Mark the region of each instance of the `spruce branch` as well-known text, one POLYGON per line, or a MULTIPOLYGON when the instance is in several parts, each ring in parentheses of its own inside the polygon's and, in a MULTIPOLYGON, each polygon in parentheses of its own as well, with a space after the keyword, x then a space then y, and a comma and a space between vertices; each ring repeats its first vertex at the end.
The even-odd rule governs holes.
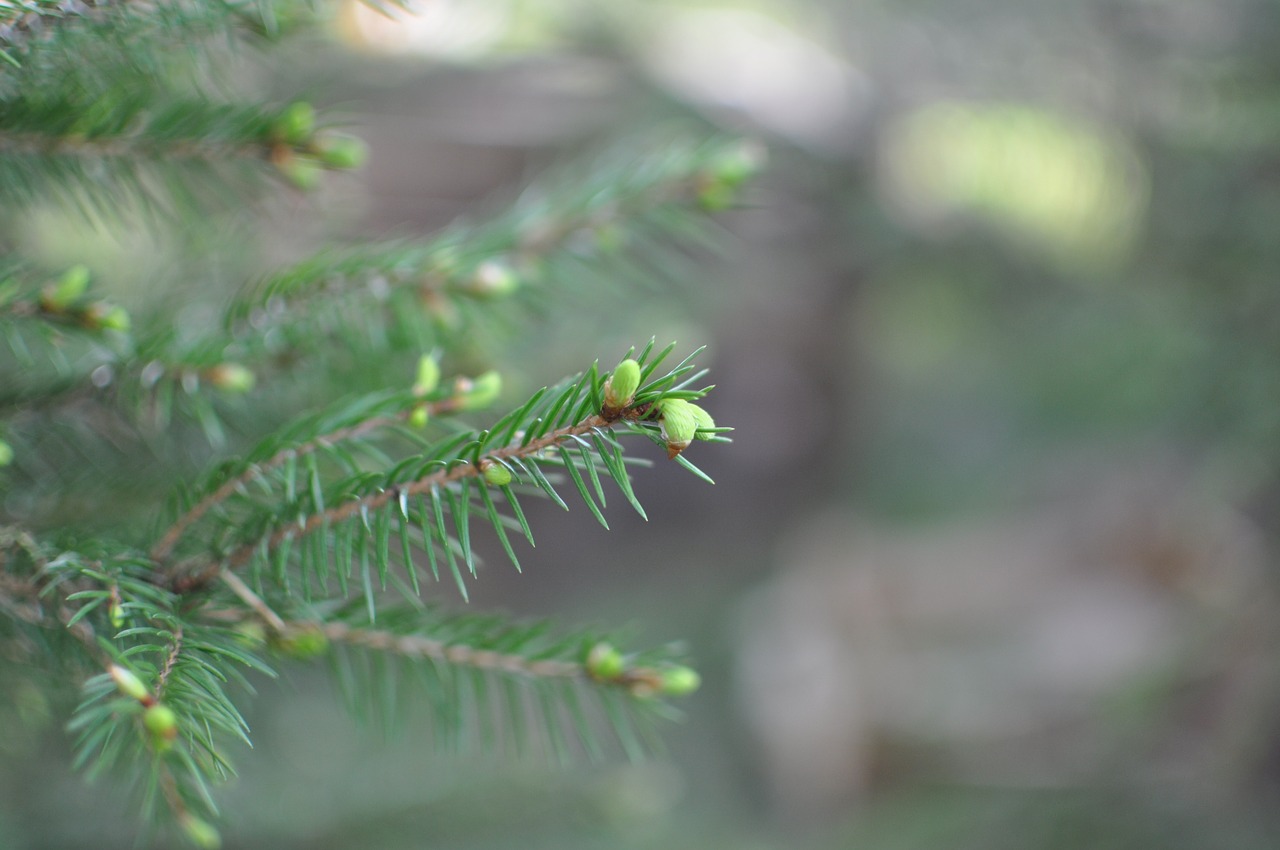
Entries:
MULTIPOLYGON (((610 478, 640 515, 645 515, 633 491, 619 435, 636 433, 667 447, 669 454, 700 475, 700 471, 679 455, 695 432, 679 436, 671 426, 671 408, 701 397, 706 391, 687 388, 705 372, 694 369, 691 356, 660 377, 653 377, 658 364, 672 351, 671 345, 654 356, 652 341, 636 361, 626 360, 638 374, 623 407, 607 403, 614 377, 593 369, 551 391, 541 390, 485 431, 462 432, 398 463, 385 476, 359 471, 347 479, 323 483, 312 466, 307 487, 298 487, 294 470, 283 475, 284 503, 246 504, 249 514, 226 513, 223 530, 212 539, 230 542, 214 554, 189 558, 166 570, 165 584, 179 595, 198 593, 222 574, 252 567, 256 582, 269 570, 274 584, 286 584, 295 561, 305 578, 326 579, 330 551, 336 552, 343 589, 359 561, 363 589, 371 612, 375 610, 369 560, 370 549, 380 584, 385 585, 390 560, 393 525, 399 529, 403 566, 418 586, 411 549, 425 550, 438 579, 436 552, 441 550, 461 592, 466 593, 456 554, 472 575, 476 570, 470 539, 470 514, 477 511, 491 524, 507 556, 519 567, 508 536, 508 525, 533 539, 513 484, 566 506, 551 478, 566 475, 596 519, 608 528, 601 510, 606 500, 601 478, 610 478), (498 511, 494 493, 501 493, 511 512, 510 518, 498 511), (312 547, 307 539, 319 533, 323 541, 312 547), (446 525, 445 514, 453 516, 453 531, 446 525)), ((200 499, 164 533, 152 551, 168 554, 187 529, 264 470, 248 466, 200 499)), ((277 468, 297 458, 290 449, 267 460, 277 468)), ((303 444, 311 451, 330 444, 323 436, 303 444)), ((712 424, 700 437, 722 439, 712 424)), ((336 433, 349 435, 358 425, 336 433)))
POLYGON ((263 461, 250 463, 238 474, 231 477, 185 512, 167 528, 150 550, 150 558, 158 563, 166 561, 185 532, 211 510, 226 501, 253 481, 266 473, 320 451, 331 448, 340 443, 369 435, 377 431, 405 424, 418 417, 437 417, 457 410, 466 396, 459 394, 432 402, 422 402, 393 414, 370 417, 351 425, 340 427, 295 446, 283 447, 263 461))
POLYGON ((650 721, 670 710, 663 698, 684 695, 697 688, 697 675, 685 665, 682 650, 670 645, 627 655, 615 649, 610 639, 592 630, 561 632, 546 622, 518 623, 504 617, 469 614, 444 614, 432 608, 402 608, 382 611, 376 627, 354 606, 322 626, 335 675, 354 710, 385 709, 370 698, 413 683, 426 695, 441 744, 457 741, 469 733, 494 742, 498 737, 524 751, 532 732, 560 758, 568 758, 570 739, 574 739, 594 758, 604 752, 596 728, 606 726, 631 755, 640 755, 640 735, 650 735, 650 721), (572 721, 565 729, 566 710, 572 721))
POLYGON ((195 202, 194 186, 225 192, 228 178, 245 191, 254 185, 253 175, 272 171, 301 190, 315 187, 323 170, 343 170, 360 166, 364 148, 352 138, 315 129, 315 115, 308 104, 292 104, 275 109, 172 96, 149 85, 91 95, 72 86, 0 97, 0 187, 22 201, 43 198, 51 186, 80 196, 91 191, 102 205, 119 205, 119 192, 127 191, 139 200, 162 206, 167 201, 195 202))
MULTIPOLYGON (((267 327, 283 329, 292 345, 305 348, 338 333, 347 345, 366 334, 370 325, 351 322, 376 310, 384 319, 373 325, 379 336, 420 341, 451 337, 481 321, 497 319, 501 303, 516 300, 530 306, 550 296, 598 294, 603 270, 616 279, 621 270, 644 268, 659 273, 675 247, 704 242, 711 214, 730 206, 746 176, 761 165, 758 151, 749 143, 721 141, 696 147, 669 143, 642 156, 612 154, 581 175, 578 167, 568 189, 554 178, 527 190, 509 212, 480 227, 458 223, 426 244, 403 240, 322 253, 262 280, 246 290, 227 313, 227 326, 235 329, 251 323, 258 335, 267 327)), ((655 275, 629 273, 626 277, 648 279, 655 275)))

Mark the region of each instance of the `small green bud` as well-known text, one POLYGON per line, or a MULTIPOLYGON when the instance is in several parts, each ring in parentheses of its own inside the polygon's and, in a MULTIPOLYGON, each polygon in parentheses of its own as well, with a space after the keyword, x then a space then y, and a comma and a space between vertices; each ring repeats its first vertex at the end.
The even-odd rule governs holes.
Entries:
POLYGON ((93 330, 104 329, 127 332, 131 324, 128 312, 123 308, 104 301, 100 301, 91 304, 79 314, 78 318, 81 325, 93 330))
POLYGON ((674 666, 661 671, 661 693, 668 696, 684 696, 692 693, 698 689, 701 683, 701 677, 694 669, 684 666, 674 666))
POLYGON ((113 664, 109 669, 110 676, 122 693, 141 702, 148 703, 152 701, 152 697, 148 689, 138 677, 126 668, 113 664))
POLYGON ((143 714, 143 724, 152 735, 153 743, 161 750, 167 749, 176 738, 178 734, 177 716, 169 707, 161 703, 157 703, 148 707, 143 714))
POLYGON ((736 188, 761 171, 767 161, 767 149, 755 140, 743 140, 735 145, 721 152, 710 162, 707 172, 710 178, 730 188, 736 188))
POLYGON ((341 134, 331 134, 316 140, 313 150, 323 164, 332 169, 349 170, 361 167, 367 158, 367 147, 361 139, 341 134))
POLYGON ((604 389, 605 411, 619 411, 627 407, 634 399, 635 394, 639 387, 641 376, 641 370, 638 362, 629 358, 621 362, 607 381, 604 389))
POLYGON ((502 380, 500 374, 495 371, 490 371, 471 379, 460 379, 456 387, 459 396, 457 405, 457 409, 464 411, 472 411, 486 408, 498 399, 502 389, 502 380))
POLYGON ((309 103, 302 101, 291 103, 280 115, 275 122, 274 132, 277 137, 286 143, 292 145, 299 145, 303 143, 310 137, 314 130, 316 117, 314 107, 309 103))
POLYGON ((0 439, 0 467, 8 466, 14 460, 14 449, 6 442, 0 439))
POLYGON ((587 656, 585 666, 588 673, 591 677, 600 680, 612 681, 621 676, 625 669, 625 662, 621 653, 609 643, 601 642, 592 647, 587 656))
POLYGON ((125 620, 124 613, 121 605, 116 602, 112 602, 109 607, 109 619, 112 627, 118 630, 123 627, 125 620))
POLYGON ((90 280, 90 271, 85 265, 76 265, 66 270, 56 282, 47 288, 42 295, 41 301, 45 309, 55 312, 62 312, 83 296, 90 280))
POLYGON ((513 477, 509 469, 503 464, 491 461, 487 461, 482 466, 482 475, 485 481, 490 485, 498 487, 505 486, 511 482, 513 477))
POLYGON ((694 416, 696 427, 695 438, 701 440, 709 440, 715 436, 712 430, 716 427, 714 420, 708 412, 697 404, 691 403, 687 406, 694 416))
POLYGON ((240 364, 232 362, 224 362, 209 369, 206 374, 207 380, 216 388, 232 393, 245 393, 252 389, 256 381, 254 373, 246 367, 240 364))
POLYGON ((429 422, 430 414, 426 404, 420 404, 411 411, 408 422, 410 426, 419 429, 425 428, 429 422))
POLYGON ((221 837, 217 829, 206 821, 185 811, 180 818, 180 827, 191 842, 202 850, 218 850, 221 846, 221 837))
POLYGON ((497 298, 509 296, 520 287, 520 278, 507 262, 496 260, 487 260, 478 266, 466 288, 467 293, 480 298, 497 298))
POLYGON ((599 225, 595 228, 595 243, 598 250, 604 254, 612 254, 618 252, 627 245, 628 239, 627 232, 615 222, 607 222, 599 225))
POLYGON ((106 309, 99 319, 99 326, 105 329, 126 333, 130 330, 131 320, 127 311, 122 307, 115 305, 105 305, 106 309))
POLYGON ((425 354, 420 356, 417 366, 416 380, 413 386, 412 391, 415 396, 424 396, 432 392, 438 385, 441 373, 438 362, 430 355, 425 354))
POLYGON ((695 437, 698 426, 696 417, 691 408, 694 406, 684 399, 665 399, 657 404, 661 417, 662 435, 667 444, 669 458, 673 458, 689 445, 695 437))
POLYGON ((703 183, 698 189, 697 198, 699 205, 708 212, 722 212, 733 207, 737 198, 737 189, 717 181, 712 180, 703 183))
POLYGON ((329 640, 320 627, 315 625, 298 627, 282 634, 276 636, 273 644, 276 650, 289 657, 305 660, 325 654, 329 648, 329 640))
POLYGON ((303 191, 310 191, 318 186, 322 177, 323 168, 320 162, 312 158, 304 156, 288 156, 277 161, 277 168, 287 181, 296 188, 303 191))

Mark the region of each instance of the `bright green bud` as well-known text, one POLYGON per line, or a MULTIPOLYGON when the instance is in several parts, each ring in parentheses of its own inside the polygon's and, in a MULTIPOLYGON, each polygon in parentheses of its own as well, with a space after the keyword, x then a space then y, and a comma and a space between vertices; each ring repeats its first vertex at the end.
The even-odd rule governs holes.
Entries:
POLYGON ((148 707, 143 714, 143 724, 152 735, 154 743, 161 748, 175 740, 178 734, 177 717, 173 710, 161 703, 157 703, 148 707))
POLYGON ((721 152, 709 164, 707 173, 713 180, 731 188, 736 188, 742 185, 745 181, 759 173, 767 159, 767 149, 757 141, 743 140, 737 144, 721 152))
POLYGON ((697 420, 692 410, 693 405, 682 399, 666 399, 658 403, 661 419, 662 435, 667 444, 669 457, 673 458, 691 443, 697 432, 697 420))
POLYGON ((329 648, 329 640, 327 636, 319 626, 304 626, 293 629, 288 632, 277 636, 274 642, 274 646, 280 653, 289 657, 300 659, 309 659, 325 654, 329 648))
POLYGON ((685 666, 674 666, 661 671, 661 693, 668 696, 684 696, 692 693, 698 689, 701 683, 701 676, 694 670, 685 666))
POLYGON ((490 371, 471 379, 463 379, 459 381, 457 388, 459 396, 457 408, 464 411, 472 411, 486 408, 498 399, 502 389, 502 380, 500 374, 495 371, 490 371))
POLYGON ((246 367, 240 364, 226 361, 211 368, 207 372, 207 378, 214 387, 232 393, 245 393, 252 389, 256 381, 254 373, 246 367))
POLYGON ((291 145, 299 145, 305 142, 313 133, 315 125, 315 111, 310 103, 299 101, 291 104, 282 112, 276 121, 274 130, 276 135, 283 141, 291 145))
POLYGON ((105 309, 98 321, 99 326, 105 329, 117 331, 124 333, 129 331, 131 324, 131 320, 127 311, 122 307, 114 305, 104 305, 105 309))
POLYGON ((113 664, 109 669, 110 675, 121 692, 141 702, 150 702, 152 698, 148 689, 138 677, 126 668, 113 664))
POLYGON ((100 301, 89 305, 79 316, 80 323, 85 327, 92 329, 108 329, 127 333, 130 327, 130 318, 127 311, 123 308, 104 301, 100 301))
POLYGON ((299 190, 309 191, 317 187, 321 181, 323 168, 320 162, 312 158, 303 156, 290 156, 277 162, 277 168, 289 183, 299 190))
POLYGON ((500 463, 489 461, 482 466, 482 475, 485 481, 490 485, 498 487, 505 486, 511 482, 513 477, 511 472, 507 467, 500 463))
POLYGON ((367 158, 367 147, 363 141, 355 137, 339 134, 331 134, 318 139, 314 146, 314 151, 324 165, 333 169, 349 170, 361 167, 367 158))
POLYGON ((737 192, 735 188, 717 181, 710 181, 705 183, 698 189, 697 198, 699 205, 708 212, 722 212, 733 207, 737 198, 737 192))
POLYGON ((10 445, 3 440, 0 440, 0 467, 7 466, 12 463, 14 456, 14 451, 10 445))
POLYGON ((408 421, 411 427, 419 429, 425 428, 429 421, 430 415, 427 405, 421 404, 413 409, 410 414, 408 421))
POLYGON ((628 358, 621 362, 607 381, 604 390, 605 410, 617 411, 626 407, 633 401, 635 394, 639 387, 641 376, 641 370, 637 361, 628 358))
POLYGON ((125 622, 124 613, 121 605, 114 602, 109 605, 109 619, 113 628, 118 629, 122 628, 125 622))
POLYGON ((432 392, 438 385, 441 374, 439 364, 432 356, 424 354, 420 358, 418 362, 416 380, 412 390, 414 396, 424 396, 432 392))
POLYGON ((697 404, 691 403, 687 406, 694 417, 696 426, 695 439, 708 440, 716 435, 710 430, 716 427, 714 420, 708 412, 697 404))
POLYGON ((213 825, 185 811, 180 818, 180 825, 187 838, 195 845, 202 850, 218 850, 221 846, 221 838, 217 829, 213 825))
POLYGON ((612 681, 621 676, 625 669, 625 662, 621 653, 609 643, 601 642, 592 647, 586 659, 585 666, 588 673, 591 677, 600 680, 612 681))
POLYGON ((487 260, 479 265, 465 290, 472 295, 482 298, 497 298, 509 296, 520 287, 520 279, 510 265, 503 261, 495 260, 487 260))
POLYGON ((85 265, 77 265, 66 270, 56 283, 45 290, 42 297, 42 302, 46 309, 54 311, 63 311, 83 296, 90 280, 90 271, 85 265))

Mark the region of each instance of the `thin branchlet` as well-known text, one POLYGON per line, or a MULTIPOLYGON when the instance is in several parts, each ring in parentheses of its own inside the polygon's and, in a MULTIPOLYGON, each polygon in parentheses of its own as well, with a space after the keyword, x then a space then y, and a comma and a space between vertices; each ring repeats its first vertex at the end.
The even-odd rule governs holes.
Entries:
POLYGON ((191 566, 181 565, 173 571, 168 583, 169 588, 179 594, 189 594, 203 589, 224 570, 233 571, 245 566, 260 549, 274 550, 287 540, 294 540, 367 511, 375 510, 401 497, 429 492, 434 488, 474 476, 482 476, 484 463, 533 456, 543 450, 599 429, 613 427, 618 421, 641 418, 648 410, 648 405, 623 412, 622 416, 611 419, 595 414, 576 424, 552 431, 540 438, 523 445, 513 445, 498 449, 483 456, 480 464, 461 463, 412 481, 360 498, 312 515, 296 525, 279 529, 262 539, 241 546, 219 560, 191 566))
POLYGON ((554 659, 530 659, 520 655, 493 651, 416 635, 401 635, 385 630, 353 627, 341 622, 331 622, 319 626, 330 641, 413 658, 426 658, 487 671, 530 676, 537 678, 586 678, 586 670, 582 664, 554 659))
POLYGON ((32 133, 0 133, 0 155, 72 156, 86 158, 195 160, 217 161, 235 159, 268 160, 272 153, 272 146, 259 141, 218 143, 205 140, 182 140, 164 141, 142 137, 79 138, 50 136, 32 133))
POLYGON ((156 684, 154 689, 157 696, 162 695, 182 651, 184 636, 182 627, 178 626, 174 629, 171 644, 163 665, 158 675, 156 684))
MULTIPOLYGON (((696 202, 704 163, 696 155, 640 178, 632 176, 604 188, 593 186, 592 201, 584 204, 580 199, 544 198, 524 222, 501 219, 467 239, 468 243, 488 245, 488 256, 507 256, 518 266, 535 266, 557 252, 571 248, 574 239, 587 230, 603 227, 617 227, 638 221, 663 208, 687 206, 696 202), (608 203, 599 200, 610 195, 616 196, 608 203)), ((349 257, 356 262, 336 263, 322 255, 268 280, 257 300, 282 297, 295 307, 315 298, 332 298, 343 289, 365 283, 372 277, 392 287, 416 287, 426 308, 434 313, 449 313, 447 294, 471 292, 469 284, 454 277, 468 266, 453 270, 449 261, 458 246, 450 234, 433 243, 418 246, 398 244, 371 247, 349 257), (283 287, 284 282, 296 277, 307 285, 283 287), (326 269, 313 274, 308 267, 313 265, 326 269)))
MULTIPOLYGON (((334 430, 299 445, 282 449, 263 462, 251 465, 238 475, 229 479, 177 519, 160 537, 150 550, 149 557, 158 564, 167 560, 186 531, 211 510, 224 502, 251 481, 293 459, 304 457, 344 441, 361 437, 380 429, 402 424, 413 416, 414 410, 407 410, 393 415, 374 417, 353 425, 334 430)), ((459 400, 456 396, 425 404, 429 415, 441 415, 457 410, 459 400)))

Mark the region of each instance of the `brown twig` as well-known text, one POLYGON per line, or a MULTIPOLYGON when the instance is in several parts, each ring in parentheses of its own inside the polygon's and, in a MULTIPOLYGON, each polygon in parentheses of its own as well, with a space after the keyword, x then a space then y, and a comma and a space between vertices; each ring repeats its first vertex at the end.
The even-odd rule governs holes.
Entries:
POLYGON ((168 680, 181 653, 183 642, 183 629, 179 626, 173 631, 173 641, 162 668, 158 676, 154 690, 157 698, 162 695, 168 680))
POLYGON ((582 664, 558 660, 532 660, 519 655, 501 653, 460 644, 450 644, 440 640, 416 635, 398 635, 387 631, 352 627, 340 622, 321 624, 321 630, 330 641, 349 644, 377 651, 389 652, 408 657, 425 658, 491 671, 526 675, 541 678, 585 678, 587 674, 582 664))
MULTIPOLYGON (((161 563, 167 560, 184 533, 210 510, 228 499, 238 490, 265 473, 282 465, 292 458, 300 458, 343 441, 361 436, 377 429, 404 422, 412 415, 412 409, 393 416, 378 417, 319 436, 301 445, 281 450, 264 462, 252 465, 240 474, 230 479, 195 505, 173 523, 151 548, 149 555, 154 562, 161 563)), ((439 415, 454 410, 458 404, 458 399, 452 397, 427 404, 429 415, 439 415)))
POLYGON ((223 571, 220 579, 265 622, 271 629, 278 633, 284 633, 288 627, 285 621, 272 609, 237 576, 229 571, 223 571))
POLYGON ((204 564, 191 571, 183 569, 171 575, 169 585, 174 592, 184 594, 203 588, 225 570, 231 572, 245 565, 259 549, 274 550, 286 540, 301 537, 352 517, 362 512, 379 508, 403 496, 429 492, 434 488, 472 476, 479 476, 484 462, 531 456, 549 447, 625 419, 639 419, 648 411, 646 405, 623 412, 621 416, 611 419, 596 414, 575 425, 560 428, 526 444, 504 447, 485 455, 480 464, 465 463, 438 471, 408 483, 359 498, 310 516, 300 524, 278 529, 266 537, 241 546, 222 559, 204 564))

